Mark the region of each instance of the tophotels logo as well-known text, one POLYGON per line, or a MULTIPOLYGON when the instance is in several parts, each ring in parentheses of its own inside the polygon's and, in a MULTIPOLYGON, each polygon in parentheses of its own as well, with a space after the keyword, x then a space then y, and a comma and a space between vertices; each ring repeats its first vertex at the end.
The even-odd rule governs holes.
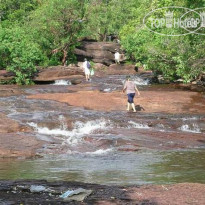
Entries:
POLYGON ((194 34, 205 35, 205 8, 189 9, 190 8, 178 7, 173 6, 171 7, 165 7, 157 9, 154 10, 150 12, 144 17, 143 22, 149 30, 156 33, 161 35, 174 36, 179 36, 183 35, 194 34))

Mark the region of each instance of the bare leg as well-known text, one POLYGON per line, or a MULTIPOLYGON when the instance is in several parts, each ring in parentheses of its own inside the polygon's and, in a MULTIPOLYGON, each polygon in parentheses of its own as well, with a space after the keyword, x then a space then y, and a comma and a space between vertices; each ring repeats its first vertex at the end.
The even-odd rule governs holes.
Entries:
POLYGON ((130 109, 130 103, 127 103, 127 111, 131 110, 130 109))
POLYGON ((133 111, 133 112, 137 112, 136 111, 134 103, 131 104, 133 111))

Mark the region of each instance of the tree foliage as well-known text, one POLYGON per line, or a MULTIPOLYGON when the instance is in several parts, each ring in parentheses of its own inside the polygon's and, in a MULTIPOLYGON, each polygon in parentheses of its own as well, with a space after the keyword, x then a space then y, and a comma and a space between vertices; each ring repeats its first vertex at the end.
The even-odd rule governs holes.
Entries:
MULTIPOLYGON (((136 61, 146 65, 147 68, 152 70, 163 75, 171 80, 182 78, 185 82, 189 82, 192 80, 197 78, 201 71, 205 71, 204 60, 203 53, 204 53, 203 49, 205 45, 205 35, 200 35, 192 34, 180 36, 163 36, 150 31, 146 28, 142 22, 143 15, 137 8, 136 13, 135 20, 130 22, 122 28, 120 32, 121 42, 122 45, 126 51, 129 58, 136 61)), ((144 10, 148 11, 159 8, 169 6, 181 6, 191 8, 190 1, 186 0, 182 1, 177 1, 161 0, 163 1, 154 0, 150 6, 148 2, 144 1, 144 10)), ((198 5, 204 6, 205 1, 198 1, 198 5)))
POLYGON ((170 6, 177 6, 191 8, 201 7, 205 6, 205 0, 184 0, 180 1, 172 0, 83 0, 23 0, 19 1, 13 0, 0 0, 0 15, 1 19, 0 26, 0 69, 4 69, 11 70, 16 73, 16 82, 20 84, 29 84, 36 69, 35 66, 42 65, 46 66, 70 63, 75 62, 75 56, 72 51, 79 45, 79 41, 85 37, 93 38, 100 41, 106 40, 108 35, 115 35, 119 36, 122 46, 130 60, 146 65, 146 67, 171 79, 183 78, 186 83, 195 79, 204 68, 204 36, 191 34, 190 35, 173 37, 167 36, 161 36, 148 30, 143 23, 143 19, 148 12, 158 8, 170 6))
POLYGON ((30 26, 35 27, 35 31, 39 37, 40 41, 37 42, 42 45, 42 49, 49 49, 50 54, 56 54, 60 52, 62 57, 62 64, 66 65, 67 56, 72 56, 73 49, 77 43, 79 38, 82 37, 83 31, 84 2, 83 1, 71 0, 48 0, 43 3, 41 7, 34 12, 31 16, 32 20, 30 22, 30 26))
POLYGON ((33 74, 36 70, 36 66, 42 59, 43 61, 43 56, 44 56, 38 44, 37 44, 33 41, 32 37, 27 35, 21 27, 17 27, 6 29, 0 33, 0 42, 1 40, 0 50, 1 56, 4 61, 1 61, 2 66, 4 66, 10 71, 14 72, 16 75, 16 82, 19 84, 29 84, 32 82, 31 79, 33 75, 33 74))

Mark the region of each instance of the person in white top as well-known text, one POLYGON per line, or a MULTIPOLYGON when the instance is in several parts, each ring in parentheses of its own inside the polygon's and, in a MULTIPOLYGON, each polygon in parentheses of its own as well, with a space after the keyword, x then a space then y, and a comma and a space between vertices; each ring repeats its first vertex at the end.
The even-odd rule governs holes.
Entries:
POLYGON ((89 60, 88 62, 86 58, 84 59, 83 68, 85 73, 86 81, 89 81, 90 79, 90 65, 89 60))
POLYGON ((116 64, 120 64, 120 54, 116 49, 115 56, 115 62, 116 64))

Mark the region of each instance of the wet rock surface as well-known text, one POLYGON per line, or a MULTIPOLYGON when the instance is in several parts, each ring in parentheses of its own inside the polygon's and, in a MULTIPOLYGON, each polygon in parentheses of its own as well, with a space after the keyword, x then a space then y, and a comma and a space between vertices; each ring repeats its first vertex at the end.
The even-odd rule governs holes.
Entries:
MULTIPOLYGON (((202 93, 177 89, 170 85, 149 85, 149 73, 133 76, 142 95, 135 98, 138 113, 125 112, 127 97, 121 91, 125 75, 113 75, 101 77, 92 77, 91 81, 86 83, 83 78, 80 84, 76 80, 76 85, 64 84, 41 85, 18 87, 10 87, 0 86, 2 90, 9 90, 8 94, 0 97, 0 138, 1 142, 0 149, 0 157, 9 157, 24 158, 37 157, 26 160, 0 160, 0 173, 3 179, 37 178, 72 181, 82 181, 87 183, 110 184, 110 186, 90 184, 85 184, 74 182, 53 182, 28 180, 22 181, 6 181, 0 182, 0 203, 15 204, 67 204, 58 195, 70 188, 82 188, 95 190, 82 204, 172 204, 173 196, 180 198, 176 200, 176 204, 196 203, 204 205, 204 199, 202 195, 204 184, 149 185, 140 187, 132 186, 113 186, 113 184, 164 183, 193 182, 204 183, 204 169, 205 125, 205 99, 202 93), (53 189, 55 193, 46 192, 38 193, 30 193, 30 185, 40 185, 53 189), (193 195, 185 195, 187 189, 193 195), (11 89, 15 90, 13 94, 9 93, 11 89)), ((72 204, 81 204, 76 201, 72 204)))
MULTIPOLYGON (((126 95, 121 93, 122 86, 124 77, 116 76, 108 77, 94 77, 91 82, 83 82, 82 84, 65 86, 45 85, 47 86, 28 86, 24 88, 15 87, 15 90, 25 94, 24 96, 5 98, 0 103, 2 107, 1 122, 1 142, 2 156, 23 156, 25 151, 25 156, 35 156, 38 152, 39 148, 41 153, 64 153, 76 151, 84 152, 97 151, 97 149, 107 149, 113 147, 119 151, 126 152, 136 152, 144 147, 154 149, 184 149, 190 147, 199 147, 204 145, 204 135, 205 129, 203 116, 205 108, 204 98, 202 94, 178 90, 168 87, 155 86, 149 87, 141 85, 139 89, 141 90, 141 96, 135 98, 137 113, 128 112, 124 111, 126 106, 126 95), (89 136, 89 132, 78 139, 83 141, 74 147, 71 146, 67 143, 62 143, 67 137, 70 144, 74 140, 70 136, 78 134, 81 130, 80 126, 91 126, 91 134, 93 129, 98 129, 94 127, 97 119, 102 119, 99 129, 101 129, 108 133, 114 136, 129 135, 129 140, 123 138, 115 139, 104 138, 98 139, 89 136), (63 135, 63 138, 57 137, 49 137, 49 133, 56 133, 56 135, 63 135), (86 139, 89 139, 91 146, 86 145, 86 139), (42 132, 40 136, 33 136, 35 133, 42 132), (192 117, 186 116, 192 114, 196 115, 198 112, 198 116, 192 117), (136 129, 137 133, 141 137, 136 137, 136 129), (74 123, 81 121, 79 125, 74 123), (170 120, 175 117, 177 120, 170 120), (42 144, 38 140, 43 140, 42 144), (29 149, 32 151, 28 154, 29 149), (189 120, 182 120, 187 118, 189 120)), ((143 84, 144 81, 138 81, 143 84)))
MULTIPOLYGON (((199 93, 193 92, 184 92, 179 90, 169 89, 170 90, 163 89, 156 87, 151 88, 153 89, 142 91, 140 97, 136 96, 136 106, 141 108, 139 109, 149 113, 155 112, 178 113, 205 113, 205 109, 204 98, 199 93)), ((118 91, 108 92, 103 93, 96 90, 85 90, 85 88, 81 87, 78 92, 73 93, 61 94, 56 93, 54 94, 44 94, 34 95, 28 96, 28 99, 40 99, 55 100, 61 102, 68 103, 69 105, 87 108, 89 109, 106 111, 117 110, 125 110, 126 102, 126 96, 118 91)), ((88 83, 86 88, 88 88, 93 84, 88 83)))
POLYGON ((0 97, 4 97, 15 96, 25 94, 21 88, 15 85, 1 85, 0 88, 0 97))
POLYGON ((48 182, 44 180, 34 181, 35 180, 26 181, 22 181, 0 181, 0 199, 1 204, 13 204, 20 203, 27 204, 69 204, 97 204, 101 200, 112 201, 123 202, 129 200, 126 196, 126 192, 124 191, 122 187, 118 187, 112 186, 112 187, 100 185, 90 184, 86 184, 75 182, 65 182, 61 181, 57 182, 48 182), (73 190, 78 188, 81 188, 93 190, 93 193, 86 199, 82 202, 78 202, 74 201, 68 202, 65 201, 59 197, 62 193, 68 190, 73 190), (43 186, 50 190, 34 193, 30 191, 31 186, 35 186, 39 186, 37 185, 43 186))
POLYGON ((92 184, 87 184, 75 182, 65 182, 61 181, 53 182, 48 182, 44 180, 29 180, 25 181, 21 180, 15 181, 0 181, 0 203, 3 204, 48 204, 104 204, 130 204, 163 205, 174 204, 178 205, 187 204, 192 204, 203 205, 205 202, 205 198, 204 193, 205 189, 205 185, 201 184, 189 184, 163 185, 155 185, 133 186, 132 187, 126 186, 108 186, 92 184), (82 188, 86 189, 93 190, 92 194, 83 201, 82 202, 72 201, 69 202, 65 201, 59 197, 62 193, 68 190, 74 190, 78 188, 82 188), (45 187, 45 190, 38 192, 31 192, 31 187, 35 186, 45 187), (173 195, 175 199, 173 204, 173 195))
POLYGON ((1 143, 0 148, 0 157, 8 158, 11 157, 18 158, 16 157, 23 158, 31 158, 37 156, 36 151, 38 149, 42 147, 44 143, 43 142, 42 140, 38 140, 34 138, 36 137, 29 135, 25 136, 24 134, 16 134, 12 133, 8 134, 4 134, 0 133, 0 139, 1 143))
POLYGON ((28 134, 29 135, 25 135, 25 133, 28 133, 32 131, 32 130, 29 126, 21 125, 16 121, 9 118, 5 115, 1 113, 0 114, 0 142, 1 140, 0 147, 0 157, 22 157, 26 158, 35 156, 36 154, 36 149, 41 147, 43 143, 42 141, 36 139, 32 136, 28 134))

